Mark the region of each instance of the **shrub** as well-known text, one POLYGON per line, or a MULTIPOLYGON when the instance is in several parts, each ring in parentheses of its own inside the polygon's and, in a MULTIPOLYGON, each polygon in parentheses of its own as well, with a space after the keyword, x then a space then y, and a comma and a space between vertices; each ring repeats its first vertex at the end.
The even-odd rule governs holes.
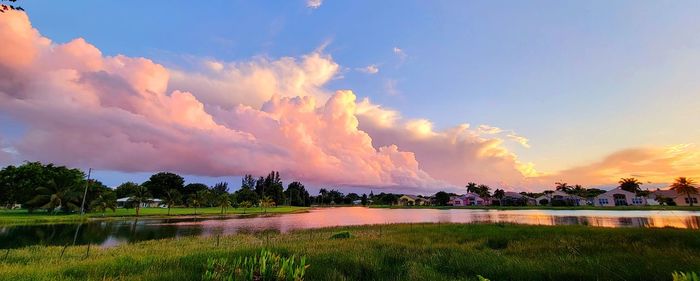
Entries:
POLYGON ((672 273, 673 281, 700 281, 700 278, 697 273, 693 272, 683 273, 685 272, 674 272, 672 273))
POLYGON ((344 231, 333 234, 330 238, 331 239, 343 239, 350 238, 351 236, 351 234, 347 231, 344 231))
POLYGON ((309 265, 306 264, 306 256, 297 259, 294 255, 290 257, 284 257, 266 250, 262 250, 259 255, 243 257, 239 257, 230 262, 225 258, 216 259, 210 258, 207 261, 206 270, 201 280, 208 281, 259 280, 264 281, 271 281, 275 280, 284 281, 299 281, 304 279, 305 272, 309 265))

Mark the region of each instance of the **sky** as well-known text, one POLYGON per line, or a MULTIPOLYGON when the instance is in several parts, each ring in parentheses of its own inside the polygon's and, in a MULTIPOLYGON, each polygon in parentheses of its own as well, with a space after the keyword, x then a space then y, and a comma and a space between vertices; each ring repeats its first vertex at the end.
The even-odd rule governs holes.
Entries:
POLYGON ((700 13, 699 1, 582 1, 578 2, 544 1, 510 2, 488 1, 212 1, 197 5, 175 1, 20 1, 27 15, 13 12, 0 15, 0 34, 9 47, 0 56, 0 164, 42 161, 95 170, 95 176, 112 187, 127 180, 144 181, 154 171, 173 171, 185 175, 188 181, 238 183, 242 174, 264 175, 269 170, 280 170, 285 181, 299 180, 311 187, 338 187, 342 189, 399 191, 428 194, 440 190, 458 190, 470 181, 513 190, 537 191, 552 187, 555 181, 612 188, 620 177, 637 177, 648 186, 663 186, 678 176, 700 177, 700 13))

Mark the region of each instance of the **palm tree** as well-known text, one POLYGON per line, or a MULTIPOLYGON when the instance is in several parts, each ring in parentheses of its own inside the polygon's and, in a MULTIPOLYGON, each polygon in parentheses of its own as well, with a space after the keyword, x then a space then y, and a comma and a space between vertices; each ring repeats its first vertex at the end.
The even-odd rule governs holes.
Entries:
POLYGON ((208 196, 208 190, 201 190, 197 192, 190 195, 190 203, 194 208, 194 213, 196 216, 197 212, 197 207, 201 206, 204 202, 208 196))
POLYGON ((46 185, 38 187, 34 190, 38 193, 33 199, 28 202, 28 204, 33 205, 43 204, 40 208, 46 209, 52 214, 56 209, 59 208, 65 211, 72 210, 80 210, 79 199, 81 195, 79 189, 81 182, 77 180, 73 177, 67 174, 63 175, 59 174, 47 182, 46 185))
POLYGON ((571 186, 564 182, 565 183, 560 182, 556 182, 555 185, 556 187, 554 188, 558 191, 561 191, 567 193, 569 193, 571 190, 571 186))
POLYGON ((231 200, 228 193, 226 193, 218 196, 217 200, 218 204, 221 208, 221 213, 223 216, 225 208, 231 207, 231 200))
POLYGON ((502 200, 505 196, 505 191, 502 189, 496 189, 494 192, 493 196, 499 200, 499 205, 502 205, 502 200))
POLYGON ((96 210, 102 212, 102 216, 104 216, 107 209, 111 209, 114 213, 116 210, 117 205, 116 202, 116 196, 114 193, 110 192, 106 192, 102 194, 101 194, 91 202, 91 207, 96 210))
POLYGON ((640 186, 643 183, 634 178, 622 178, 618 181, 619 185, 619 188, 623 190, 635 193, 637 193, 641 191, 640 186))
POLYGON ((470 193, 476 193, 478 192, 478 188, 476 183, 470 182, 466 185, 467 192, 470 193))
POLYGON ((686 195, 686 197, 690 206, 693 206, 693 201, 691 195, 694 194, 698 194, 698 188, 693 184, 695 184, 693 180, 685 177, 678 177, 672 185, 671 183, 670 189, 676 191, 677 193, 686 195))
POLYGON ((555 192, 550 190, 545 190, 543 193, 547 196, 548 200, 548 205, 552 206, 551 205, 552 199, 552 194, 555 192))
POLYGON ((171 189, 169 190, 168 190, 164 193, 165 197, 165 202, 168 208, 168 216, 170 215, 171 207, 179 203, 182 197, 181 193, 176 189, 171 189))
POLYGON ((266 196, 260 201, 260 205, 262 209, 263 208, 265 213, 266 213, 266 209, 275 205, 275 203, 273 199, 268 196, 266 196))
POLYGON ((325 204, 324 203, 324 199, 328 193, 327 189, 323 188, 322 187, 319 191, 319 195, 321 196, 321 205, 325 204))
POLYGON ((583 196, 586 191, 586 189, 579 184, 575 184, 572 190, 572 193, 578 196, 585 197, 583 196))
POLYGON ((252 207, 252 203, 249 201, 244 201, 242 202, 241 202, 239 206, 243 209, 243 213, 245 214, 247 208, 248 208, 252 207))
POLYGON ((135 210, 136 208, 136 214, 137 218, 140 214, 140 211, 142 203, 147 201, 149 200, 151 195, 146 187, 139 185, 137 185, 134 189, 134 190, 130 198, 130 201, 132 201, 136 203, 135 210))

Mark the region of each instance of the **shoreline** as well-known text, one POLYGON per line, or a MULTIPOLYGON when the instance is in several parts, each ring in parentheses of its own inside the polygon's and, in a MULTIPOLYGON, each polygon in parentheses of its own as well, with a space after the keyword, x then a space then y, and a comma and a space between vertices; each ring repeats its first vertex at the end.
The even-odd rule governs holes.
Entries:
POLYGON ((588 206, 564 206, 560 207, 544 206, 409 206, 387 205, 370 205, 369 208, 403 209, 442 209, 447 210, 452 209, 495 210, 569 210, 574 211, 579 210, 583 211, 592 210, 619 211, 700 211, 700 206, 631 206, 604 207, 588 206))
POLYGON ((242 208, 232 208, 223 214, 220 213, 220 208, 198 208, 198 213, 194 214, 194 208, 172 208, 171 211, 177 211, 167 216, 167 209, 157 208, 143 208, 140 215, 136 216, 134 209, 118 209, 114 212, 109 211, 104 213, 89 213, 83 216, 76 214, 49 214, 43 211, 38 211, 30 214, 27 210, 0 210, 0 226, 30 225, 62 223, 71 223, 101 221, 136 219, 184 219, 207 218, 220 218, 224 219, 273 215, 300 213, 307 212, 312 208, 308 207, 297 207, 283 206, 270 208, 265 211, 258 208, 247 208, 244 213, 242 208))

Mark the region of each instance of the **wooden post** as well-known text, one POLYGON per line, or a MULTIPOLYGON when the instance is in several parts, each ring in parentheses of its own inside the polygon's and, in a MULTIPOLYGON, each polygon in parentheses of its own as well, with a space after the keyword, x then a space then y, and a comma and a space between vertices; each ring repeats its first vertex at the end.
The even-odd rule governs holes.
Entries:
POLYGON ((82 200, 81 209, 81 216, 84 215, 84 209, 86 197, 89 185, 90 184, 91 168, 89 168, 87 180, 84 192, 84 195, 82 200))
POLYGON ((217 235, 216 246, 217 247, 219 247, 220 241, 220 235, 217 235))
POLYGON ((60 258, 61 258, 63 257, 65 252, 69 245, 68 242, 64 247, 61 252, 60 258))
POLYGON ((5 255, 3 259, 3 260, 7 260, 10 252, 10 251, 9 247, 6 251, 5 255))
POLYGON ((83 258, 88 258, 90 250, 91 244, 89 243, 87 248, 85 257, 83 258))

